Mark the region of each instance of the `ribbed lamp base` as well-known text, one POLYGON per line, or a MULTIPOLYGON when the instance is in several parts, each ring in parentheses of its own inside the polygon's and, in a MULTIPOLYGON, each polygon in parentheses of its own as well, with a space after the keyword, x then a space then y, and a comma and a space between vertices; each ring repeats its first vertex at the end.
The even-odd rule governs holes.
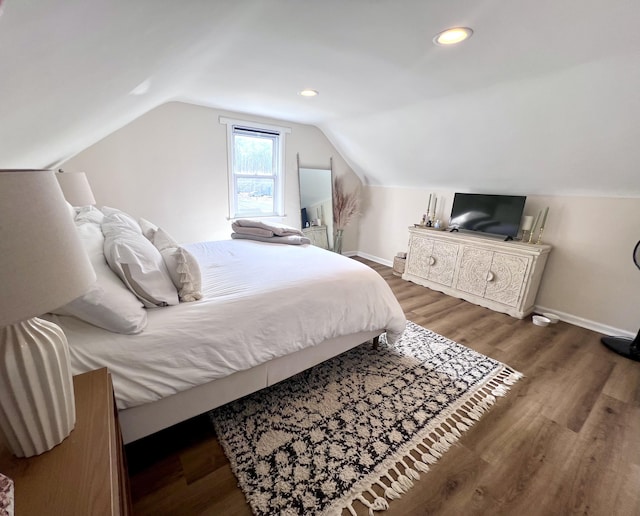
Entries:
POLYGON ((43 319, 33 318, 0 329, 0 427, 11 450, 17 457, 29 457, 48 451, 67 437, 75 426, 75 403, 67 340, 60 327, 43 319))

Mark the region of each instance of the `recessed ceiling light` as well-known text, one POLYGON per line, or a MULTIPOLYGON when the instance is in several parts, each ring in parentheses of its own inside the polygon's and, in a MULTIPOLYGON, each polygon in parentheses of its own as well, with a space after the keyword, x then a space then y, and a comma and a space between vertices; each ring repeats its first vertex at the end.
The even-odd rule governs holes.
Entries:
POLYGON ((463 41, 471 37, 473 33, 472 29, 465 27, 454 27, 443 31, 436 35, 433 40, 435 44, 441 46, 452 45, 463 41))
POLYGON ((306 97, 313 97, 318 95, 319 94, 318 91, 311 89, 305 89, 301 91, 300 90, 299 95, 306 97))

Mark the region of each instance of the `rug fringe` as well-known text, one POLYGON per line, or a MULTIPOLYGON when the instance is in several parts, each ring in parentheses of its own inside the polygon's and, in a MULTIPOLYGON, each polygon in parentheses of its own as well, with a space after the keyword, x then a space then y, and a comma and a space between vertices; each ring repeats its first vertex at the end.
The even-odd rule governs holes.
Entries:
POLYGON ((504 365, 502 370, 480 387, 462 403, 443 416, 435 427, 431 427, 420 433, 412 443, 408 443, 396 457, 388 461, 392 464, 372 482, 357 493, 351 495, 344 506, 352 516, 356 516, 356 511, 353 505, 357 500, 369 509, 369 515, 373 516, 376 511, 388 510, 389 506, 388 500, 398 499, 409 490, 420 477, 419 472, 427 473, 443 454, 462 437, 462 432, 469 430, 496 401, 497 397, 504 397, 512 386, 524 375, 504 365), (372 487, 379 486, 384 496, 379 495, 372 487))

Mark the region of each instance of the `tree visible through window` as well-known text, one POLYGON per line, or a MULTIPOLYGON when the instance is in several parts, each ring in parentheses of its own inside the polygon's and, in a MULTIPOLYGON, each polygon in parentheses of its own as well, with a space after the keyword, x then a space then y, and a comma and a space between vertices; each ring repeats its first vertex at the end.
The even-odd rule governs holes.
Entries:
POLYGON ((277 211, 275 203, 275 197, 278 162, 278 146, 279 134, 234 127, 233 133, 234 149, 233 173, 235 186, 236 210, 236 215, 240 216, 263 215, 274 215, 277 211))
POLYGON ((230 218, 265 216, 283 216, 283 177, 284 133, 290 132, 290 129, 228 119, 221 117, 219 122, 227 124, 227 136, 228 142, 230 218))

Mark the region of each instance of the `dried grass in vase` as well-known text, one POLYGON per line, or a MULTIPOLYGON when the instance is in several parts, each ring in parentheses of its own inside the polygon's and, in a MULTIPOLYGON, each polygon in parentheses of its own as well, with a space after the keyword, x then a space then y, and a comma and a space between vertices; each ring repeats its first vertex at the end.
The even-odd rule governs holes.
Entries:
POLYGON ((334 225, 336 229, 336 237, 334 247, 334 251, 338 253, 342 253, 342 236, 344 228, 348 225, 355 216, 359 214, 360 204, 360 193, 359 189, 354 190, 349 192, 345 190, 344 181, 342 177, 335 176, 333 183, 333 209, 334 225))
POLYGON ((343 230, 349 224, 353 217, 359 214, 360 204, 360 200, 359 189, 349 192, 345 191, 344 180, 342 177, 336 176, 333 182, 333 210, 334 222, 336 229, 343 230))

